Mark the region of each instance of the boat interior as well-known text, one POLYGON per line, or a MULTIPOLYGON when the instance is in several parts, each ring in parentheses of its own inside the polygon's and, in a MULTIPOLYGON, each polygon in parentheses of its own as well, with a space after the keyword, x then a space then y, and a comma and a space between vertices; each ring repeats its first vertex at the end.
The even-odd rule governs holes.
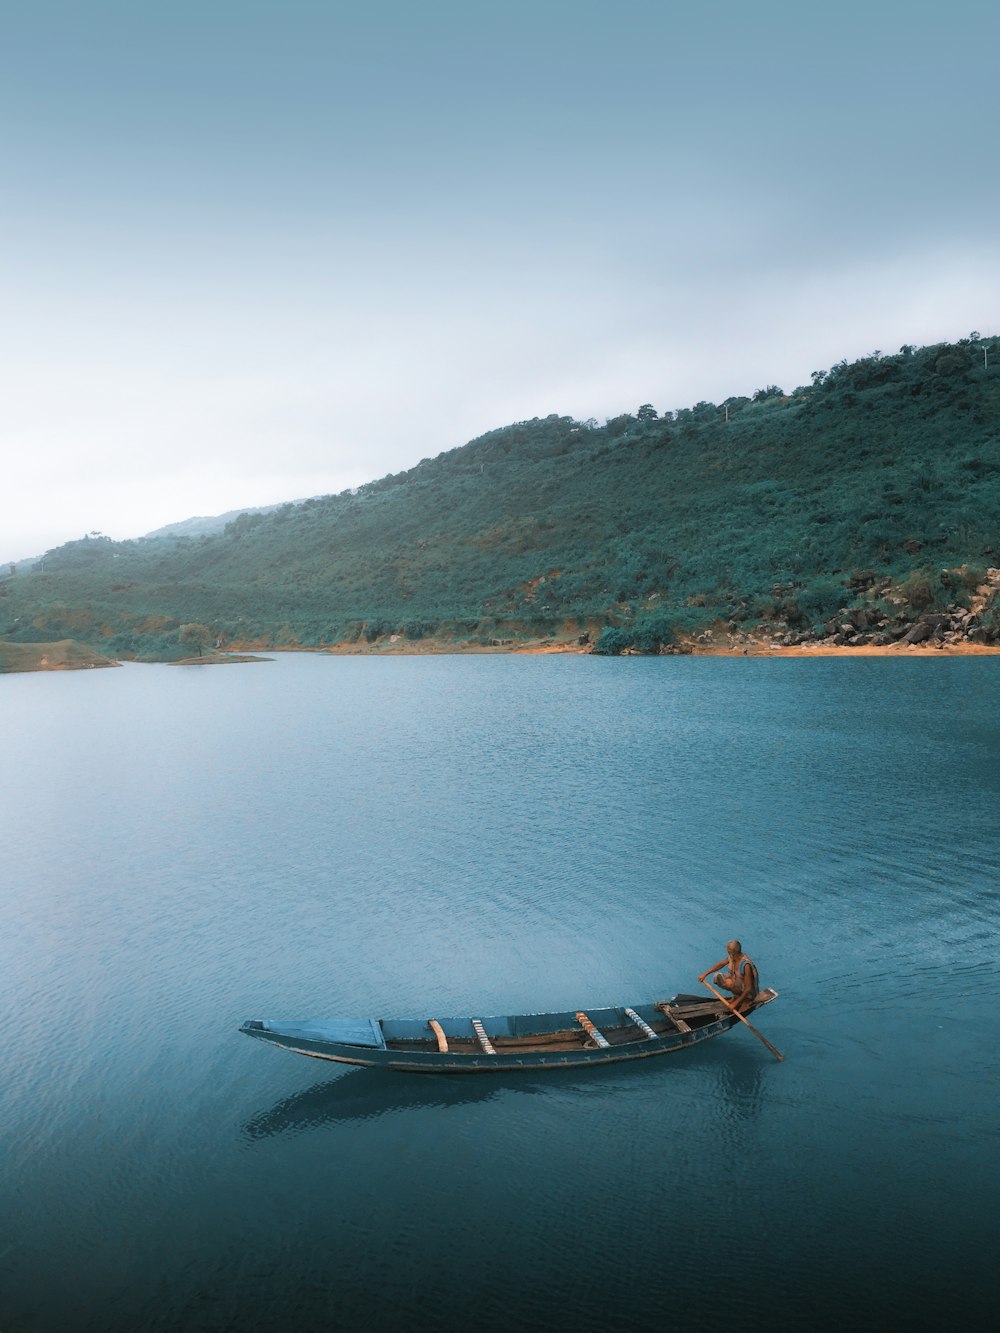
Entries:
MULTIPOLYGON (((470 1055, 568 1051, 618 1046, 673 1036, 684 1037, 732 1013, 727 1006, 718 1000, 681 994, 669 1000, 632 1007, 595 1008, 585 1011, 503 1017, 384 1020, 379 1022, 387 1050, 418 1052, 425 1051, 470 1055)), ((776 998, 775 991, 769 989, 761 990, 747 1014, 776 998)))

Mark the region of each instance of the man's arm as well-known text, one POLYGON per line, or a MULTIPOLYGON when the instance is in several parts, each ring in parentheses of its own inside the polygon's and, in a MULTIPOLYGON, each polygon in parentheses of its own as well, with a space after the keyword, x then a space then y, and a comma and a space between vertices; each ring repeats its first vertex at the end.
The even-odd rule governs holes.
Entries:
POLYGON ((711 972, 724 968, 728 962, 728 957, 727 957, 707 969, 699 975, 698 980, 700 982, 704 982, 711 972))

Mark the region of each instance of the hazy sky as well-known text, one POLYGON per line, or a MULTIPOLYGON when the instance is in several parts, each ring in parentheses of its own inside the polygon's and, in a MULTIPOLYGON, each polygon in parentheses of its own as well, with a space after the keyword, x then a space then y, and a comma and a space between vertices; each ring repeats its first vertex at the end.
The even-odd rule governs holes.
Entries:
POLYGON ((411 465, 503 423, 552 412, 602 419, 650 400, 660 411, 777 383, 789 389, 839 358, 1000 329, 1000 107, 1000 5, 994 0, 837 0, 648 0, 0 0, 0 558, 27 556, 93 528, 124 538, 185 517, 334 491, 411 465))

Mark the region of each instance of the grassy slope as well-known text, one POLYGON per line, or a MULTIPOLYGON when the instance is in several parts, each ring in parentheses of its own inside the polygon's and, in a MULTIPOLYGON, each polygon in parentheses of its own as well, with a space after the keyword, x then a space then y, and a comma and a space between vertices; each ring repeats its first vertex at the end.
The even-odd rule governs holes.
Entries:
POLYGON ((941 569, 1000 563, 1000 439, 1000 355, 987 372, 977 348, 960 344, 836 366, 819 386, 753 402, 736 398, 721 406, 705 404, 659 419, 618 418, 597 429, 557 416, 503 428, 419 466, 348 493, 241 519, 205 539, 118 543, 89 539, 56 549, 32 570, 0 585, 0 634, 16 639, 77 635, 120 652, 176 656, 178 623, 198 620, 238 642, 321 644, 363 635, 543 636, 561 626, 658 625, 661 637, 716 621, 782 622, 807 633, 860 595, 871 597, 871 575, 899 582, 915 574, 924 604, 964 595, 941 581, 941 569))
POLYGON ((46 670, 68 670, 97 667, 110 667, 118 664, 87 646, 71 640, 43 643, 14 643, 0 640, 0 673, 46 670))

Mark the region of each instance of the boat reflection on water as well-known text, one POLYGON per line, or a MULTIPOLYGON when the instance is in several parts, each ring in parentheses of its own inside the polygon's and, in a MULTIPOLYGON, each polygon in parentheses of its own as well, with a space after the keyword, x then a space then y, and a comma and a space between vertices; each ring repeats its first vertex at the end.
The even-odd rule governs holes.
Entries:
POLYGON ((445 1110, 456 1106, 487 1102, 505 1091, 515 1088, 521 1092, 537 1092, 542 1089, 518 1079, 478 1078, 463 1080, 429 1079, 425 1076, 394 1074, 391 1079, 376 1071, 358 1069, 319 1082, 301 1092, 285 1098, 246 1121, 242 1127, 243 1137, 254 1141, 280 1134, 300 1132, 331 1124, 365 1121, 390 1113, 431 1108, 445 1110))
MULTIPOLYGON (((518 1096, 557 1094, 563 1098, 577 1095, 592 1100, 595 1096, 615 1102, 621 1097, 653 1096, 658 1100, 664 1095, 663 1076, 675 1079, 680 1070, 663 1070, 651 1079, 652 1069, 619 1065, 552 1079, 500 1074, 461 1079, 402 1074, 365 1069, 350 1070, 284 1098, 242 1123, 242 1137, 251 1142, 285 1134, 293 1135, 325 1126, 372 1120, 385 1115, 432 1109, 442 1111, 518 1096)), ((727 1121, 755 1119, 762 1107, 766 1085, 765 1066, 750 1049, 724 1060, 719 1053, 706 1050, 692 1052, 686 1062, 688 1076, 700 1081, 709 1074, 713 1082, 712 1099, 727 1121)))

